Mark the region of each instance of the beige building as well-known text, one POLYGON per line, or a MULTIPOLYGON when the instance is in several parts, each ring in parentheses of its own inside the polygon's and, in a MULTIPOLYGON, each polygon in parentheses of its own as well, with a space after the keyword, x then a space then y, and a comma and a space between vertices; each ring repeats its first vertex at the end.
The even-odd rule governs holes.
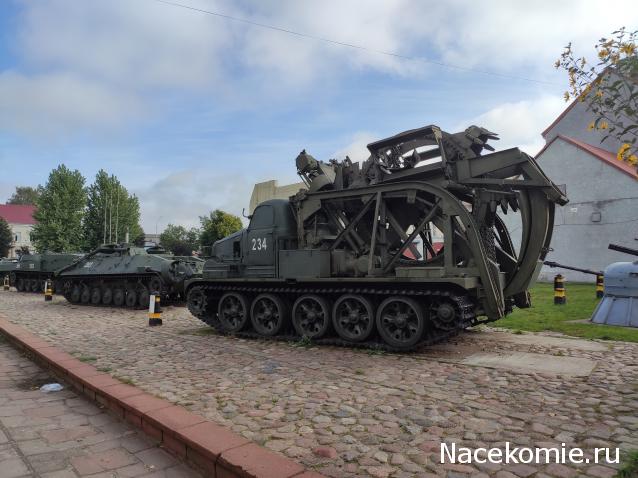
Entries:
POLYGON ((291 196, 295 195, 300 189, 306 189, 305 183, 301 182, 280 186, 276 180, 271 180, 255 184, 251 197, 249 207, 249 214, 252 214, 257 205, 267 200, 274 199, 287 199, 291 196))
POLYGON ((32 205, 26 205, 0 204, 0 216, 7 221, 12 232, 13 237, 13 241, 8 257, 12 258, 17 256, 17 251, 24 247, 32 251, 33 247, 31 241, 31 232, 36 222, 33 216, 36 208, 32 205))

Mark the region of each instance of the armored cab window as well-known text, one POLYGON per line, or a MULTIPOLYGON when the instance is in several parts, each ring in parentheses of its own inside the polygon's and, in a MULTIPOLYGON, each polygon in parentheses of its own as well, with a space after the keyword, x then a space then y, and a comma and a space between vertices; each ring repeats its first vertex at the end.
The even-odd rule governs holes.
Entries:
POLYGON ((250 228, 271 227, 274 223, 274 214, 273 207, 268 205, 264 205, 256 208, 250 223, 250 228))

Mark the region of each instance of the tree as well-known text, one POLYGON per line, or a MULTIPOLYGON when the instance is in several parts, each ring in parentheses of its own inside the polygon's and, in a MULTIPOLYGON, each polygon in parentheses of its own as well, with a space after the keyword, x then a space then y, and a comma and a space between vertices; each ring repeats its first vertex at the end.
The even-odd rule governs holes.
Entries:
POLYGON ((612 38, 601 38, 596 46, 598 61, 592 64, 584 57, 576 57, 569 43, 554 66, 565 70, 568 74, 570 90, 564 93, 565 100, 576 99, 586 103, 588 110, 593 113, 594 119, 587 128, 591 130, 599 130, 604 134, 602 142, 611 137, 620 141, 621 145, 617 153, 617 159, 638 166, 638 48, 636 44, 638 31, 628 32, 624 27, 612 33, 612 38))
POLYGON ((145 239, 146 235, 142 229, 140 229, 140 231, 137 236, 133 238, 133 243, 135 246, 142 247, 145 245, 145 239))
POLYGON ((138 198, 134 195, 130 195, 115 176, 109 176, 106 171, 100 170, 96 175, 94 183, 88 187, 87 209, 82 223, 84 240, 84 250, 91 250, 104 243, 125 242, 127 232, 131 242, 143 232, 139 224, 140 216, 138 198))
POLYGON ((201 228, 200 244, 202 249, 206 247, 210 247, 218 240, 243 228, 242 223, 240 218, 234 215, 230 214, 218 209, 216 209, 207 216, 200 216, 201 228))
POLYGON ((38 222, 34 226, 32 232, 32 239, 38 251, 49 250, 55 252, 75 252, 81 250, 83 242, 82 233, 82 219, 87 198, 84 178, 78 170, 71 171, 63 164, 51 171, 44 187, 39 188, 39 196, 36 203, 37 210, 34 214, 34 219, 38 222))
POLYGON ((29 186, 16 186, 15 191, 12 195, 7 202, 7 204, 22 205, 36 205, 39 194, 37 189, 29 186))
POLYGON ((165 248, 169 250, 175 255, 184 255, 188 256, 192 255, 192 252, 198 250, 199 246, 199 230, 192 228, 188 230, 182 226, 169 224, 160 236, 160 244, 165 248))
POLYGON ((13 234, 9 225, 5 219, 0 217, 0 257, 7 257, 13 243, 13 234))

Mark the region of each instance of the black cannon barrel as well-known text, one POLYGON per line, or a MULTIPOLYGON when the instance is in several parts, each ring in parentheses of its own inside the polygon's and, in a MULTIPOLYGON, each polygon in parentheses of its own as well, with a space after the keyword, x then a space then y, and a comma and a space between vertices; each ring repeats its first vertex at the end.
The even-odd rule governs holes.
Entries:
POLYGON ((635 249, 624 246, 609 243, 608 249, 636 256, 638 256, 638 249, 635 249))
POLYGON ((543 263, 548 266, 552 268, 560 268, 568 270, 572 270, 580 272, 587 274, 596 275, 602 275, 603 273, 599 271, 595 271, 588 269, 581 268, 570 266, 564 265, 556 262, 550 261, 544 261, 543 263))

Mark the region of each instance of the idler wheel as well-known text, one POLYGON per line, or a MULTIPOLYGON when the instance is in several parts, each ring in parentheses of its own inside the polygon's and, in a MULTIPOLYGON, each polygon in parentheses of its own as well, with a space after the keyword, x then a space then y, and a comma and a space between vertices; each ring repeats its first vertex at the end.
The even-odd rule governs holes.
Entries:
POLYGON ((205 291, 201 287, 195 286, 188 291, 187 298, 187 306, 190 313, 199 318, 206 316, 206 311, 208 304, 208 300, 205 291))
POLYGON ((254 300, 251 307, 251 320, 254 330, 262 335, 269 336, 274 336, 280 333, 284 327, 289 321, 289 309, 281 298, 272 294, 260 294, 254 300))
POLYGON ((127 307, 132 308, 134 308, 137 304, 137 298, 138 296, 136 291, 135 288, 127 288, 126 293, 126 297, 125 302, 127 307))
POLYGON ((138 290, 138 303, 140 307, 149 307, 149 303, 150 297, 149 291, 146 286, 141 285, 138 290))
POLYGON ((292 310, 292 320, 295 330, 300 336, 312 339, 319 339, 327 334, 331 325, 331 307, 329 301, 325 298, 315 295, 304 295, 295 300, 292 310))
POLYGON ((249 319, 248 303, 246 297, 238 293, 230 292, 223 295, 219 301, 218 310, 219 319, 225 332, 238 332, 244 329, 249 319))
POLYGON ((371 300, 364 296, 358 295, 347 294, 340 297, 335 303, 333 309, 333 323, 335 330, 341 339, 353 342, 361 342, 367 340, 374 330, 375 323, 374 318, 374 308, 371 300))
POLYGON ((70 302, 75 303, 81 302, 80 301, 82 291, 80 285, 76 284, 74 284, 71 289, 70 298, 70 302))
POLYGON ((88 286, 85 285, 81 287, 80 302, 83 304, 87 304, 90 302, 91 296, 91 292, 88 286))
POLYGON ((113 301, 113 291, 109 286, 105 287, 102 296, 102 303, 105 305, 110 305, 113 301))
POLYGON ((90 301, 92 305, 99 305, 102 299, 102 295, 101 291, 99 287, 94 287, 91 291, 91 296, 90 301))
POLYGON ((438 300, 429 305, 428 311, 430 320, 437 329, 445 331, 449 331, 457 329, 459 325, 459 316, 454 305, 450 302, 445 300, 438 300))
POLYGON ((118 307, 121 307, 125 302, 125 292, 123 288, 121 287, 115 287, 113 291, 113 304, 118 307))
POLYGON ((422 309, 419 303, 412 299, 403 297, 389 297, 381 303, 378 309, 376 321, 379 333, 384 341, 391 346, 398 349, 409 349, 415 346, 421 339, 423 335, 425 327, 425 317, 422 309))

